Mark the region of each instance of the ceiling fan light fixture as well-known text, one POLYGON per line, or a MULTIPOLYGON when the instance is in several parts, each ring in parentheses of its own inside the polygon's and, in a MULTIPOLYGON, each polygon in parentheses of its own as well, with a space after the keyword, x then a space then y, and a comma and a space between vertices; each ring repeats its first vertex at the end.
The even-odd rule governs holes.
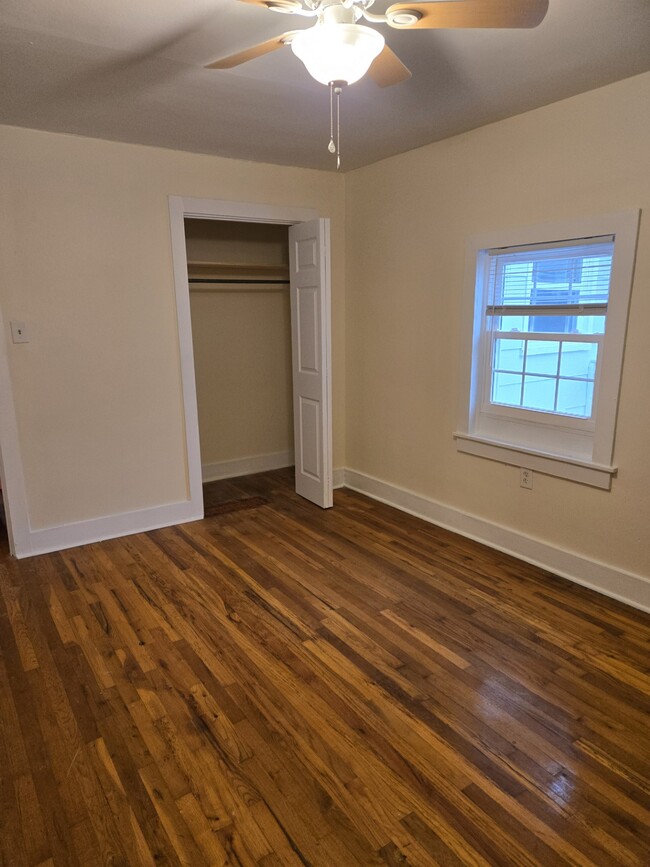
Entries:
POLYGON ((381 53, 385 44, 384 37, 377 31, 364 25, 344 23, 319 23, 313 27, 299 32, 292 38, 291 47, 294 53, 304 64, 311 76, 321 83, 327 85, 335 81, 351 84, 363 77, 376 57, 381 53))

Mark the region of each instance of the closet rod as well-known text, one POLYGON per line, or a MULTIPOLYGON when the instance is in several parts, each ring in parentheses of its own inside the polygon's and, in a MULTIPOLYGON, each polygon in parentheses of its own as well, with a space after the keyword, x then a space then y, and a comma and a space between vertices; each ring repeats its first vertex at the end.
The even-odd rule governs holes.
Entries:
POLYGON ((249 285, 253 284, 270 285, 289 285, 289 280, 252 279, 234 278, 235 279, 221 278, 202 278, 189 278, 189 283, 192 284, 196 283, 219 284, 238 284, 249 285))

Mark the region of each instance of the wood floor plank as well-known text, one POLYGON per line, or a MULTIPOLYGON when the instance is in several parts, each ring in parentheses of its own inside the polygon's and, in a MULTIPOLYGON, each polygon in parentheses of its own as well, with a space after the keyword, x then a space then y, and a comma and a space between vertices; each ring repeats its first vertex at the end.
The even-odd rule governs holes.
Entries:
POLYGON ((15 867, 88 867, 92 865, 260 867, 355 867, 359 865, 542 867, 646 867, 650 862, 650 667, 650 616, 348 490, 337 491, 333 510, 321 510, 294 494, 289 469, 206 485, 204 497, 215 513, 205 520, 16 562, 0 547, 0 864, 15 867), (246 509, 219 508, 228 501, 250 504, 246 509))

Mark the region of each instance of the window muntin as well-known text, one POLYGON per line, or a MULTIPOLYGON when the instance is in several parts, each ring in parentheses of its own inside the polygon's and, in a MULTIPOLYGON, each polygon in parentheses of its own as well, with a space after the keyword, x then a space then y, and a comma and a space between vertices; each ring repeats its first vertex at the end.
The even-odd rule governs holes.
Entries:
POLYGON ((495 338, 492 370, 490 402, 494 404, 586 418, 592 418, 593 396, 599 346, 598 342, 586 342, 527 339, 523 340, 495 338))
POLYGON ((605 332, 614 242, 613 237, 601 237, 556 244, 533 245, 520 248, 500 248, 487 251, 487 304, 485 310, 486 376, 483 410, 490 412, 514 410, 590 421, 594 416, 601 347, 605 332))

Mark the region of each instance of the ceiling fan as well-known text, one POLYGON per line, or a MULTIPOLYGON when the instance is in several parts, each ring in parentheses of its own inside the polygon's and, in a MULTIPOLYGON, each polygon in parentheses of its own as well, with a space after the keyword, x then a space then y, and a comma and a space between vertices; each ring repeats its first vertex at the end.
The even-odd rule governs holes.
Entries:
POLYGON ((376 14, 369 11, 375 0, 240 0, 279 13, 317 18, 313 27, 286 32, 263 42, 208 64, 208 69, 229 69, 288 45, 305 66, 312 77, 330 88, 330 138, 328 150, 337 156, 337 168, 340 168, 339 100, 343 86, 353 84, 367 73, 382 88, 410 79, 411 72, 385 43, 383 35, 377 29, 358 23, 362 19, 372 24, 386 24, 397 29, 488 28, 533 28, 542 22, 548 9, 549 0, 435 0, 431 2, 399 2, 389 6, 384 14, 376 14), (336 138, 335 142, 334 99, 336 99, 336 138))
POLYGON ((532 28, 540 24, 547 12, 549 0, 436 0, 432 2, 401 2, 393 4, 382 15, 369 12, 375 0, 259 0, 239 0, 277 12, 318 19, 312 28, 285 32, 268 40, 208 64, 208 69, 229 69, 288 45, 302 61, 313 78, 326 85, 333 83, 353 84, 367 72, 376 83, 383 87, 399 83, 411 77, 411 73, 387 45, 382 35, 375 29, 357 22, 363 19, 373 24, 386 24, 397 29, 494 28, 532 28))

